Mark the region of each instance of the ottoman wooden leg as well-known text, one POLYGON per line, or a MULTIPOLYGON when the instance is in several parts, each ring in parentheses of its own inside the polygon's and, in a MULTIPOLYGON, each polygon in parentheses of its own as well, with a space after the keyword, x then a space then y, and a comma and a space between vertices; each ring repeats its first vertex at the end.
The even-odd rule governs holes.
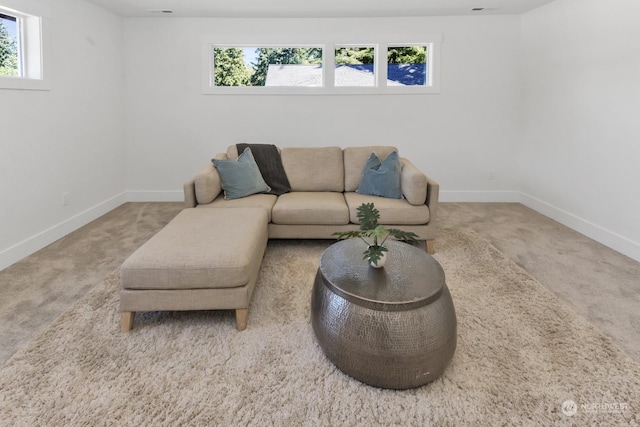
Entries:
POLYGON ((121 319, 120 323, 121 327, 121 331, 124 332, 130 331, 132 329, 135 315, 135 312, 122 312, 121 315, 121 319))
POLYGON ((247 325, 248 309, 244 308, 245 309, 237 309, 235 310, 236 316, 237 330, 240 331, 245 330, 247 325))

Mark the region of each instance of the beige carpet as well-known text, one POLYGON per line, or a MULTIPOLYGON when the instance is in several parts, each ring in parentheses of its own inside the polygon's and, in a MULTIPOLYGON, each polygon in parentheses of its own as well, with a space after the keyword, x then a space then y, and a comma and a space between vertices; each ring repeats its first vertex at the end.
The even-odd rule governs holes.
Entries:
POLYGON ((640 421, 640 367, 612 344, 608 338, 562 305, 549 291, 471 231, 441 230, 437 243, 437 258, 443 265, 456 308, 458 320, 458 347, 452 362, 441 378, 422 388, 406 391, 382 390, 366 386, 340 372, 327 361, 317 345, 309 321, 310 293, 320 254, 330 242, 270 242, 249 313, 248 330, 236 332, 233 311, 138 314, 134 331, 126 335, 118 331, 118 280, 116 271, 90 292, 25 349, 15 355, 0 372, 0 425, 66 426, 71 425, 414 425, 637 425, 640 421), (561 405, 569 399, 577 404, 577 413, 571 417, 564 414, 561 405))

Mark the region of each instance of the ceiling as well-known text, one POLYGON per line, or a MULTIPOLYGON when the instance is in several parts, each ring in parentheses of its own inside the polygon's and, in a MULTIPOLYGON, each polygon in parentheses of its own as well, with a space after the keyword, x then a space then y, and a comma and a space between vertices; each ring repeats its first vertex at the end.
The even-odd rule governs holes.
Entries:
POLYGON ((122 16, 131 17, 166 17, 170 16, 185 17, 290 18, 355 17, 392 17, 429 16, 507 14, 521 14, 548 3, 554 0, 324 0, 312 2, 308 0, 86 0, 89 2, 122 16), (473 8, 485 8, 480 11, 472 11, 473 8), (174 13, 161 13, 164 9, 174 13))

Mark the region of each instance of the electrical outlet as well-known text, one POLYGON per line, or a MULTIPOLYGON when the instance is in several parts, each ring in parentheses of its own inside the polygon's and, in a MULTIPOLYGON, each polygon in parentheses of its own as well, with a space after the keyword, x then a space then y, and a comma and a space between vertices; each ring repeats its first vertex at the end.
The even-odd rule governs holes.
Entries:
POLYGON ((64 192, 66 193, 62 193, 61 197, 62 205, 63 207, 69 205, 70 195, 68 192, 64 192))

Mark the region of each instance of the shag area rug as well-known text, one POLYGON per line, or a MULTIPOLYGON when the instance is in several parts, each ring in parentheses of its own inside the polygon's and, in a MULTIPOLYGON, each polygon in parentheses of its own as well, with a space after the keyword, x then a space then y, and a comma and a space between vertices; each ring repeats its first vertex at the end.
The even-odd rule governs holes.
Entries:
POLYGON ((330 241, 270 241, 249 312, 248 329, 237 333, 233 311, 139 313, 131 333, 119 332, 118 272, 112 273, 27 347, 9 360, 0 372, 0 424, 9 426, 196 425, 200 426, 273 425, 277 426, 472 425, 639 425, 640 368, 604 335, 562 304, 554 295, 483 239, 469 231, 446 229, 439 233, 436 258, 443 266, 456 309, 458 321, 458 346, 452 361, 441 378, 421 388, 404 391, 384 390, 365 385, 343 374, 326 359, 316 341, 310 323, 310 295, 320 256, 330 241))

